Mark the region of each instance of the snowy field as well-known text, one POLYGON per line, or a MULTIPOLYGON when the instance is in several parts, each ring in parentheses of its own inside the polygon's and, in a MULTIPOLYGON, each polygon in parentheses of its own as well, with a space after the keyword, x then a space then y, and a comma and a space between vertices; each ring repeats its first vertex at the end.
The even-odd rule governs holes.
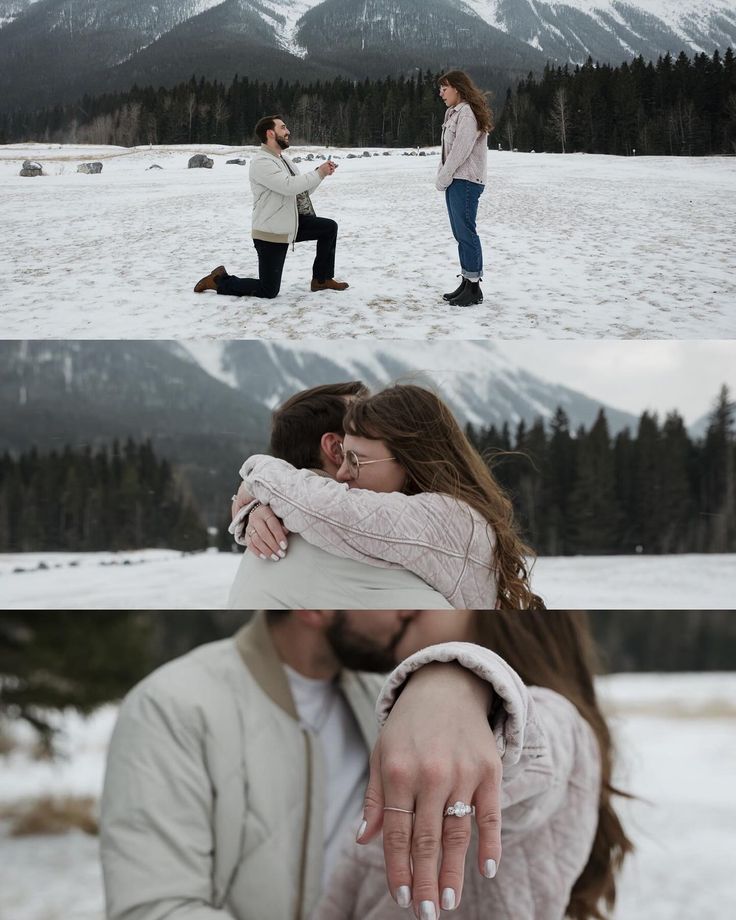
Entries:
MULTIPOLYGON (((211 609, 224 607, 240 558, 236 554, 209 552, 191 555, 163 549, 121 553, 44 553, 0 554, 0 603, 3 608, 108 609, 211 609)), ((736 556, 727 554, 693 555, 665 556, 545 557, 538 559, 533 574, 533 587, 552 609, 730 609, 736 606, 736 556)))
POLYGON ((378 334, 385 338, 736 338, 736 245, 736 158, 630 158, 490 152, 488 187, 480 203, 479 228, 486 254, 485 303, 472 309, 448 308, 440 294, 455 287, 456 256, 442 197, 434 188, 437 150, 426 156, 378 155, 347 160, 348 150, 330 151, 341 167, 314 196, 318 213, 339 220, 337 275, 351 283, 349 293, 309 292, 314 243, 299 244, 287 258, 281 295, 274 302, 193 294, 193 284, 220 262, 233 274, 252 275, 256 257, 250 238, 251 199, 247 166, 226 165, 226 159, 252 155, 254 148, 178 147, 138 148, 12 145, 0 147, 0 193, 3 203, 2 301, 0 338, 362 337, 378 334), (24 158, 40 159, 48 176, 23 179, 17 174, 24 158), (187 170, 187 159, 195 152, 207 152, 216 161, 213 170, 187 170), (104 162, 102 175, 76 174, 78 163, 94 159, 104 162))
MULTIPOLYGON (((616 920, 720 920, 733 915, 736 904, 736 881, 732 866, 736 805, 733 780, 736 764, 736 674, 616 675, 599 680, 600 692, 610 716, 619 753, 618 785, 638 797, 633 803, 618 804, 637 849, 620 882, 616 920)), ((9 837, 9 822, 0 822, 0 916, 5 920, 103 920, 103 901, 96 838, 78 832, 61 836, 9 837)), ((0 787, 0 809, 43 796, 98 796, 101 788, 105 749, 115 716, 115 707, 107 706, 86 721, 70 713, 60 721, 65 733, 65 756, 54 763, 33 761, 28 755, 31 733, 15 725, 10 733, 18 746, 0 759, 3 781, 0 787)))

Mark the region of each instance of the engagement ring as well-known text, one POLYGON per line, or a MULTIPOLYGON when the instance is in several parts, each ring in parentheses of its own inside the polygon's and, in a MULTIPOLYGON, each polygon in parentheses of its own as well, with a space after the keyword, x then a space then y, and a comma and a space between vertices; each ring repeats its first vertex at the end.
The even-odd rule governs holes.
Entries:
POLYGON ((475 807, 472 805, 466 804, 461 801, 457 801, 453 805, 449 805, 444 812, 444 816, 464 817, 475 814, 475 807))

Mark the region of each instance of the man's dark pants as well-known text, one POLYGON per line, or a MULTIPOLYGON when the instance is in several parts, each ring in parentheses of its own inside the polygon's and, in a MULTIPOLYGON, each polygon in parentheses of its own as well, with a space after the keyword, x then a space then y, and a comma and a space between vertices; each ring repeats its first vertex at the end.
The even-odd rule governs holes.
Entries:
MULTIPOLYGON (((288 244, 267 242, 255 238, 254 245, 258 254, 259 270, 259 278, 241 278, 230 275, 223 276, 217 280, 217 294, 274 298, 279 294, 284 264, 288 249, 288 244)), ((334 277, 335 259, 338 225, 334 220, 308 215, 300 215, 296 242, 317 240, 316 256, 313 266, 313 279, 323 282, 334 277)))

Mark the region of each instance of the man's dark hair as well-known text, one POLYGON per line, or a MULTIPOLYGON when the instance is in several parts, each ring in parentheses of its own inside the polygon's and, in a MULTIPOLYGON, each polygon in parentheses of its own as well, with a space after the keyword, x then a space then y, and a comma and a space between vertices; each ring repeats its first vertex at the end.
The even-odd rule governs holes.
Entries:
POLYGON ((272 115, 261 118, 256 124, 254 131, 259 140, 264 144, 267 143, 267 131, 275 129, 275 124, 276 120, 283 120, 282 115, 272 115))
POLYGON ((295 394, 273 413, 270 448, 272 455, 287 462, 300 469, 315 469, 321 466, 320 444, 323 434, 332 432, 344 435, 343 420, 347 407, 345 398, 368 396, 369 390, 359 381, 322 385, 295 394))

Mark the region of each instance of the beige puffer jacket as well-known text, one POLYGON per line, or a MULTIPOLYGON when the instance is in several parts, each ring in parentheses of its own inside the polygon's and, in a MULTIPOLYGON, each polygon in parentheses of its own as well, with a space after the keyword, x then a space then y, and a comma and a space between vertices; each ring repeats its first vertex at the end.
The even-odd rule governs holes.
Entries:
POLYGON ((463 502, 439 493, 404 494, 400 493, 378 493, 360 489, 349 489, 347 485, 305 470, 298 470, 284 461, 266 455, 253 455, 243 464, 240 473, 248 490, 258 501, 269 505, 290 531, 299 534, 310 543, 336 555, 367 562, 380 567, 400 567, 416 574, 442 595, 456 608, 494 608, 497 600, 497 584, 491 569, 495 547, 495 533, 480 514, 463 502))
POLYGON ((253 197, 252 238, 270 242, 287 244, 294 241, 298 231, 298 218, 297 195, 305 191, 312 192, 322 183, 322 177, 316 169, 301 174, 286 156, 276 156, 263 144, 250 163, 249 176, 253 197), (292 173, 287 166, 286 161, 291 165, 292 173))
MULTIPOLYGON (((588 861, 597 827, 600 789, 600 754, 594 732, 569 701, 549 689, 524 687, 516 673, 500 658, 487 650, 461 643, 450 643, 424 650, 397 667, 384 690, 378 706, 382 721, 386 718, 398 689, 414 669, 431 660, 457 660, 490 682, 504 706, 493 726, 503 763, 502 806, 502 856, 495 880, 484 879, 477 868, 477 839, 474 835, 466 862, 465 884, 459 908, 442 916, 471 920, 563 920, 573 886, 588 861)), ((381 838, 362 848, 350 841, 315 914, 320 920, 399 920, 409 913, 399 909, 387 891, 381 838)))

